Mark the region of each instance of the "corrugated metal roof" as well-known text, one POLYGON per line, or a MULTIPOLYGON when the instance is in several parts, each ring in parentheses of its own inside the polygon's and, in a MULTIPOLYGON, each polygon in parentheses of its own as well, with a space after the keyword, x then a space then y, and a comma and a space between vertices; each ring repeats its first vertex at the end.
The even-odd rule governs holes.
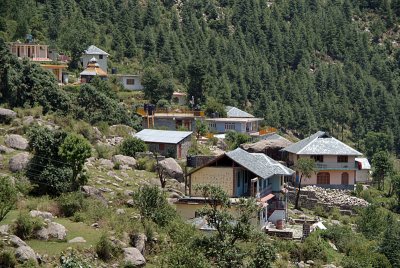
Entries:
POLYGON ((85 54, 94 55, 109 55, 108 53, 97 47, 93 45, 92 45, 88 47, 89 48, 85 50, 85 54))
POLYGON ((228 155, 227 156, 256 175, 262 178, 268 178, 274 175, 291 175, 295 172, 276 161, 272 159, 264 154, 260 153, 249 153, 240 148, 238 148, 225 154, 228 155))
POLYGON ((302 140, 283 149, 285 151, 292 153, 303 155, 351 155, 358 156, 362 155, 361 153, 333 137, 329 136, 326 132, 318 131, 318 132, 302 140))
POLYGON ((226 106, 227 117, 232 118, 254 118, 254 116, 246 112, 235 107, 230 106, 226 106))
POLYGON ((136 137, 146 142, 158 143, 162 143, 177 144, 184 139, 192 134, 192 132, 188 131, 177 131, 161 130, 149 129, 145 129, 135 134, 134 137, 136 137))
POLYGON ((361 164, 361 168, 365 170, 370 170, 371 168, 371 166, 367 158, 355 158, 356 163, 357 162, 360 162, 361 164))

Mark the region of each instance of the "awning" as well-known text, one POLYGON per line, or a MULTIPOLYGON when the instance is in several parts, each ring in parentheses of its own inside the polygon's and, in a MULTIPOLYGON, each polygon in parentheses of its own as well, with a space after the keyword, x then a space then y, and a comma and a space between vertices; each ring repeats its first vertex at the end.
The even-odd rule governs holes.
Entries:
POLYGON ((268 195, 260 199, 262 200, 259 200, 263 203, 268 201, 269 200, 275 197, 275 195, 273 194, 268 194, 268 195))

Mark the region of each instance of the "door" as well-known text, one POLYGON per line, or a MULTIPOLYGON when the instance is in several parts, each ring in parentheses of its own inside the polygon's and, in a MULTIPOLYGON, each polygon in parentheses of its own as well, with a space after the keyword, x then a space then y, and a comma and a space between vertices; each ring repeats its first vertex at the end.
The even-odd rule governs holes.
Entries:
POLYGON ((329 185, 330 183, 330 173, 326 172, 321 172, 317 174, 317 184, 325 185, 329 185))
POLYGON ((349 174, 347 172, 343 172, 345 173, 342 173, 341 178, 341 184, 344 185, 348 185, 349 183, 349 174))
POLYGON ((181 144, 178 144, 178 157, 177 155, 178 159, 182 158, 182 148, 181 144))

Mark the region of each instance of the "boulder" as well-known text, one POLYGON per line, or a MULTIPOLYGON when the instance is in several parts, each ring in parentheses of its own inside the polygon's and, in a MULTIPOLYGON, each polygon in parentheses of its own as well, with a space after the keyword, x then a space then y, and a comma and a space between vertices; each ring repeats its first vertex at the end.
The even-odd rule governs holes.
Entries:
POLYGON ((134 234, 132 238, 133 246, 139 250, 142 255, 144 255, 145 251, 145 244, 147 241, 147 236, 144 234, 134 234))
POLYGON ((1 225, 0 228, 0 235, 7 235, 9 231, 9 229, 10 229, 8 224, 4 224, 6 225, 1 225))
POLYGON ((0 146, 0 153, 5 154, 11 153, 11 152, 15 151, 14 149, 6 147, 7 146, 1 145, 0 146))
POLYGON ((28 149, 29 143, 28 145, 28 140, 21 136, 16 134, 12 134, 10 135, 6 135, 5 140, 6 147, 7 146, 13 148, 13 149, 24 150, 28 149))
POLYGON ((15 255, 18 261, 23 262, 30 260, 32 260, 36 263, 37 262, 36 255, 32 248, 28 246, 21 246, 19 247, 18 247, 15 253, 15 255))
POLYGON ((137 132, 131 127, 126 125, 120 124, 116 124, 118 125, 114 125, 110 126, 108 132, 109 132, 109 136, 126 136, 135 134, 137 132))
POLYGON ((124 193, 125 196, 133 196, 134 192, 131 190, 125 190, 124 193))
POLYGON ((76 237, 68 241, 68 243, 86 243, 87 241, 82 237, 76 237))
POLYGON ((107 159, 104 159, 102 158, 98 160, 99 165, 103 168, 106 169, 112 169, 114 168, 114 164, 111 160, 107 159))
POLYGON ((159 164, 161 167, 169 177, 178 180, 179 182, 183 182, 184 180, 183 175, 183 171, 180 165, 172 158, 167 158, 159 162, 159 164))
POLYGON ((85 185, 81 187, 82 192, 87 196, 93 197, 99 200, 100 200, 106 207, 108 202, 102 194, 100 190, 94 187, 85 185))
POLYGON ((14 247, 18 247, 27 246, 27 244, 21 239, 17 236, 13 235, 10 235, 9 237, 9 241, 12 246, 14 247))
POLYGON ((125 210, 120 208, 121 209, 117 209, 116 212, 117 215, 121 215, 126 213, 125 210))
POLYGON ((124 254, 124 260, 125 264, 128 264, 136 266, 143 266, 146 264, 146 260, 145 259, 138 249, 133 247, 123 248, 124 254))
POLYGON ((33 217, 40 217, 44 219, 48 219, 50 220, 54 218, 55 217, 51 214, 53 213, 48 212, 44 212, 36 210, 32 210, 31 212, 30 210, 30 216, 33 217))
POLYGON ((35 120, 33 116, 25 116, 27 117, 23 117, 22 121, 23 125, 27 125, 26 126, 33 124, 35 121, 35 120))
POLYGON ((112 157, 112 161, 114 164, 119 163, 119 164, 128 166, 132 168, 135 168, 136 164, 136 162, 135 158, 129 156, 119 155, 115 155, 112 157))
POLYGON ((43 240, 55 239, 58 240, 65 240, 67 233, 67 232, 66 228, 62 225, 58 223, 54 222, 49 222, 46 227, 41 228, 36 234, 37 238, 43 240))
POLYGON ((16 119, 17 113, 11 110, 3 108, 0 108, 0 123, 10 123, 15 117, 16 119))
POLYGON ((28 165, 31 158, 31 155, 27 152, 22 152, 18 154, 9 159, 9 167, 10 171, 14 172, 18 172, 23 170, 27 168, 28 165))
POLYGON ((126 201, 127 206, 130 207, 134 207, 135 204, 133 199, 130 199, 126 201))
POLYGON ((224 151, 228 149, 228 146, 223 139, 218 139, 217 144, 216 143, 217 148, 218 148, 224 151))

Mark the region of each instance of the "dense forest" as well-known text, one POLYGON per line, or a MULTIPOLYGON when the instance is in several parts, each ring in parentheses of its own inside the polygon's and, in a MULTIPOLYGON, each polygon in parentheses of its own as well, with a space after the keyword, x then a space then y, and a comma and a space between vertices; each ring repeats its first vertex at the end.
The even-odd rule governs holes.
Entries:
POLYGON ((144 74, 156 74, 173 82, 171 86, 187 90, 197 104, 202 104, 211 99, 226 105, 235 105, 264 118, 267 125, 294 130, 304 135, 320 129, 330 131, 339 136, 343 133, 356 144, 370 131, 385 132, 392 136, 396 152, 400 151, 400 134, 399 119, 400 111, 399 46, 398 23, 400 16, 400 0, 364 0, 360 1, 340 0, 324 1, 320 0, 278 1, 248 0, 145 0, 35 0, 19 1, 9 0, 0 4, 0 37, 7 41, 23 40, 26 33, 31 33, 35 39, 55 47, 71 56, 70 70, 77 70, 80 53, 90 44, 94 44, 111 53, 111 66, 120 66, 144 74))

